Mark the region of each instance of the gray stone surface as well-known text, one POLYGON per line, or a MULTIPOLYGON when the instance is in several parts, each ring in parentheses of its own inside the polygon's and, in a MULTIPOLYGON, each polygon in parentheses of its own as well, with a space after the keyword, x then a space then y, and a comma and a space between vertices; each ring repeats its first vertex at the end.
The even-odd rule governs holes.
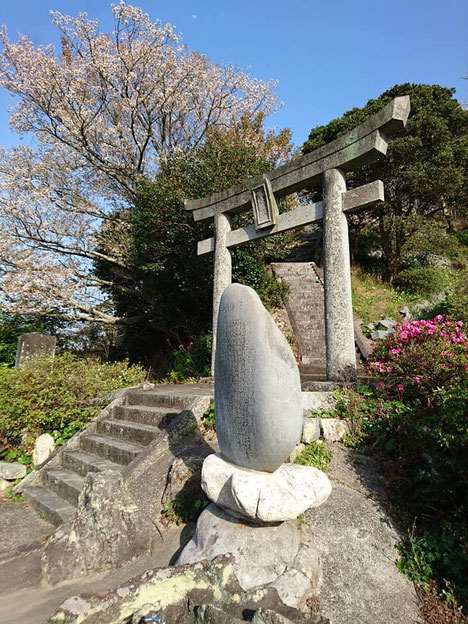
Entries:
POLYGON ((259 619, 254 620, 259 624, 326 624, 326 620, 311 614, 304 614, 284 604, 274 589, 268 588, 250 592, 243 591, 236 578, 232 556, 222 556, 211 562, 203 562, 193 565, 150 570, 108 591, 91 593, 72 596, 64 602, 49 622, 55 624, 123 624, 142 622, 150 615, 159 616, 162 624, 236 624, 247 621, 245 615, 249 613, 249 620, 259 612, 259 619))
POLYGON ((219 555, 229 553, 234 556, 234 573, 242 588, 247 592, 270 585, 276 589, 282 601, 292 607, 301 608, 308 597, 315 593, 320 579, 320 562, 316 551, 314 535, 308 525, 294 521, 285 522, 272 526, 262 527, 242 522, 211 504, 200 516, 195 534, 178 559, 177 564, 194 563, 207 559, 211 560, 219 555))
POLYGON ((24 364, 26 360, 39 355, 47 355, 54 356, 56 345, 56 337, 39 333, 26 333, 19 337, 15 365, 16 367, 20 367, 24 364))
MULTIPOLYGON (((41 578, 40 557, 44 541, 50 534, 51 526, 24 503, 11 500, 4 498, 0 498, 0 604, 2 595, 39 584, 41 578)), ((0 622, 4 623, 7 619, 0 607, 0 622)), ((29 622, 28 617, 24 622, 29 622)))
POLYGON ((217 339, 217 328, 219 308, 221 297, 224 291, 232 282, 232 262, 231 253, 226 244, 226 239, 231 230, 230 219, 230 215, 224 214, 220 214, 215 217, 214 229, 215 233, 214 251, 213 296, 212 339, 212 355, 211 374, 214 375, 214 370, 217 339))
POLYGON ((392 506, 392 501, 387 499, 384 482, 375 458, 359 454, 339 443, 331 443, 328 447, 333 454, 328 473, 333 485, 333 491, 326 504, 305 514, 306 519, 312 523, 321 555, 323 578, 319 593, 320 613, 329 618, 333 624, 415 624, 420 622, 414 588, 407 578, 397 570, 395 562, 398 557, 396 546, 403 536, 398 534, 382 504, 392 506))
POLYGON ((88 473, 80 495, 77 510, 70 521, 58 528, 45 547, 42 557, 42 569, 45 580, 52 585, 67 580, 83 577, 93 572, 99 572, 118 567, 151 550, 155 537, 155 526, 138 506, 124 484, 122 476, 118 471, 104 471, 99 473, 88 473))
POLYGON ((420 622, 414 589, 408 579, 397 570, 395 563, 398 554, 395 546, 399 538, 384 511, 367 496, 342 485, 334 484, 332 494, 326 506, 307 512, 306 517, 312 522, 323 563, 322 569, 323 579, 319 594, 322 615, 329 618, 333 624, 348 624, 355 622, 361 624, 413 624, 420 622))
POLYGON ((332 392, 322 391, 317 391, 313 392, 303 391, 302 394, 303 406, 304 410, 323 411, 329 411, 334 409, 337 401, 332 392))
POLYGON ((273 523, 296 518, 307 509, 320 505, 326 501, 331 491, 331 485, 325 473, 312 467, 289 464, 283 465, 273 473, 260 472, 242 468, 226 461, 214 453, 206 458, 202 470, 202 488, 210 500, 237 516, 257 523, 273 523))
POLYGON ((26 473, 26 466, 22 464, 18 463, 12 463, 8 462, 0 461, 0 477, 7 480, 15 480, 19 478, 23 478, 26 473))
POLYGON ((277 469, 287 458, 300 439, 302 431, 302 399, 298 368, 293 354, 286 340, 271 318, 253 289, 239 284, 233 284, 224 291, 221 299, 218 323, 215 375, 216 428, 221 452, 228 461, 252 469, 271 472, 277 469))
POLYGON ((331 442, 335 442, 341 440, 345 434, 349 430, 346 420, 335 418, 320 418, 320 425, 322 433, 324 440, 331 442))
POLYGON ((32 456, 32 463, 37 466, 42 464, 49 456, 55 449, 55 442, 53 438, 50 434, 46 433, 42 434, 36 439, 32 456))
POLYGON ((12 486, 12 484, 11 482, 0 477, 0 492, 4 492, 5 491, 12 486))
POLYGON ((320 418, 314 418, 306 417, 303 419, 303 423, 302 442, 308 444, 309 444, 319 439, 320 435, 320 418))
POLYGON ((324 213, 323 223, 324 255, 325 316, 326 324, 327 368, 327 379, 335 381, 355 379, 356 373, 356 360, 354 340, 354 329, 351 288, 350 262, 348 228, 346 216, 343 210, 342 194, 346 189, 346 184, 343 172, 337 169, 328 169, 323 175, 324 213))
POLYGON ((384 319, 380 321, 379 320, 379 325, 385 327, 383 328, 389 329, 394 328, 392 327, 398 323, 395 320, 391 319, 384 319))

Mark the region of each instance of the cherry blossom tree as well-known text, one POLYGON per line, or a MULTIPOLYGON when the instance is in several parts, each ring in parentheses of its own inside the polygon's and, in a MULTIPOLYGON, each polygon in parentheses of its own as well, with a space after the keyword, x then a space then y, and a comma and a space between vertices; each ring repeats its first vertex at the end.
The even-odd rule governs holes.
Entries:
POLYGON ((125 209, 134 202, 139 179, 153 180, 157 175, 162 161, 175 152, 190 152, 200 147, 212 131, 242 130, 246 119, 262 119, 277 108, 273 82, 258 80, 229 65, 214 64, 201 54, 189 51, 171 25, 153 21, 138 8, 121 2, 113 7, 114 29, 110 34, 100 33, 97 21, 89 19, 85 13, 72 17, 51 11, 52 21, 61 33, 61 51, 51 45, 35 47, 25 35, 12 43, 4 25, 1 31, 0 84, 18 99, 10 118, 11 129, 30 138, 29 145, 0 149, 0 307, 11 312, 49 314, 112 323, 121 321, 110 313, 100 288, 107 285, 92 274, 93 261, 102 260, 124 268, 127 261, 124 244, 115 236, 111 244, 103 235, 108 224, 113 232, 125 230, 125 209))

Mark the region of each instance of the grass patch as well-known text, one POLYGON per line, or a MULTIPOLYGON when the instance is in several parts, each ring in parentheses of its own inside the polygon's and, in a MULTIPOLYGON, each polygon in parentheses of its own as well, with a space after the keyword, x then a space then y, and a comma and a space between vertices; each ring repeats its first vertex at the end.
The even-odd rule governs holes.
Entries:
POLYGON ((323 443, 315 442, 313 444, 307 445, 303 452, 295 459, 295 464, 308 466, 312 466, 325 472, 327 471, 332 456, 323 443))
POLYGON ((353 309, 354 313, 362 319, 364 325, 371 323, 376 323, 381 320, 387 318, 393 318, 400 321, 400 315, 398 311, 402 306, 422 300, 420 296, 399 292, 389 285, 382 283, 382 281, 375 277, 364 273, 359 268, 352 268, 352 287, 353 309))

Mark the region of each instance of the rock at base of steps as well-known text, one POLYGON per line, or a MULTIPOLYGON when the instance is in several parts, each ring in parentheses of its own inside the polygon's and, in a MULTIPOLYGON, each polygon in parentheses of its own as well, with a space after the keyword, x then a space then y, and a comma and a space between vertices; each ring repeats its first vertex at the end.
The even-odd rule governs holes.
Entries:
POLYGON ((257 587, 253 592, 245 592, 239 584, 234 571, 234 563, 231 555, 217 557, 214 561, 148 571, 120 586, 107 592, 105 596, 97 594, 85 594, 68 598, 49 621, 50 624, 66 623, 99 624, 103 623, 125 624, 129 622, 158 621, 165 624, 237 624, 247 621, 259 624, 330 624, 327 619, 311 614, 306 614, 285 605, 273 588, 257 587))
POLYGON ((320 564, 313 532, 308 525, 295 520, 262 527, 236 518, 211 503, 203 512, 198 521, 195 535, 182 552, 176 565, 212 560, 217 556, 229 553, 234 556, 234 573, 244 591, 251 591, 260 587, 270 587, 275 588, 283 602, 291 607, 302 609, 305 605, 308 598, 315 596, 320 579, 320 564))
POLYGON ((79 498, 78 507, 71 519, 56 531, 45 547, 41 561, 43 576, 49 584, 54 585, 63 581, 83 577, 92 572, 99 572, 118 567, 142 554, 151 550, 155 536, 155 527, 137 505, 124 484, 122 476, 118 471, 106 471, 98 473, 88 473, 79 498))

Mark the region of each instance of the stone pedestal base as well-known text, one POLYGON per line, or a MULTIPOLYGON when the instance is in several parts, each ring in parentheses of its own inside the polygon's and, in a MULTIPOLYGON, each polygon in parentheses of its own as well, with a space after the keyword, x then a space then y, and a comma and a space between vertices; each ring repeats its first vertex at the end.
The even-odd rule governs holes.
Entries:
POLYGON ((296 518, 307 509, 318 506, 326 501, 331 492, 331 484, 325 473, 312 467, 289 464, 284 464, 273 473, 261 472, 248 469, 227 462, 218 455, 212 454, 205 459, 202 470, 202 487, 208 498, 233 515, 260 524, 276 523, 296 518))
POLYGON ((308 525, 295 521, 286 522, 273 526, 260 526, 237 519, 210 503, 199 518, 195 535, 182 552, 176 565, 211 560, 219 555, 230 553, 234 556, 234 573, 244 591, 270 587, 275 588, 283 602, 288 606, 300 609, 309 597, 315 594, 320 580, 320 563, 312 530, 308 525))

